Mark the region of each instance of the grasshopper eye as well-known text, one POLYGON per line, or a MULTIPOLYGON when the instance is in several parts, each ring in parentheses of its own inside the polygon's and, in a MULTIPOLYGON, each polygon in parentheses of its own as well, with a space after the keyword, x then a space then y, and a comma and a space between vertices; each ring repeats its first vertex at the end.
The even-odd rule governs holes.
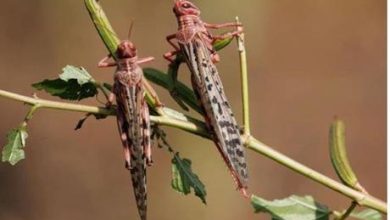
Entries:
POLYGON ((191 8, 191 5, 189 3, 185 3, 181 6, 184 8, 191 8))

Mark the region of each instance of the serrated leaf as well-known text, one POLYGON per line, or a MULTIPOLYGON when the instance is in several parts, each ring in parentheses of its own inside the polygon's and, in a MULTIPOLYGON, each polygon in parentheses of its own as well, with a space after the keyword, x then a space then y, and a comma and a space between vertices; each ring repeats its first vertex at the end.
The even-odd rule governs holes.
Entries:
POLYGON ((357 219, 368 220, 382 220, 382 216, 378 211, 371 209, 366 209, 360 212, 354 212, 349 215, 357 219))
POLYGON ((39 90, 43 90, 52 95, 68 100, 79 100, 95 96, 98 92, 95 84, 93 79, 84 68, 79 68, 69 65, 63 68, 63 73, 56 79, 51 80, 47 79, 43 81, 31 85, 35 88, 39 90))
POLYGON ((202 202, 206 204, 206 194, 205 185, 201 182, 199 178, 192 170, 191 166, 191 162, 189 159, 181 158, 177 152, 172 160, 172 178, 171 185, 173 189, 182 194, 187 195, 191 192, 191 188, 193 188, 196 196, 200 198, 202 202))
POLYGON ((75 79, 77 80, 78 84, 82 85, 90 82, 94 82, 93 78, 92 77, 83 67, 77 67, 69 65, 67 65, 61 70, 63 71, 60 75, 60 79, 66 81, 70 80, 75 79))
POLYGON ((284 199, 278 200, 269 201, 256 196, 252 194, 251 201, 252 205, 254 208, 256 213, 261 212, 266 213, 271 215, 273 220, 294 220, 298 219, 303 220, 325 220, 329 219, 330 212, 328 208, 323 205, 318 203, 310 196, 301 197, 294 195, 284 199))
POLYGON ((2 151, 2 162, 8 162, 12 165, 14 165, 20 161, 21 160, 25 158, 25 154, 23 149, 25 146, 27 137, 28 137, 27 131, 25 127, 18 127, 20 128, 13 129, 8 133, 7 138, 7 142, 2 151))

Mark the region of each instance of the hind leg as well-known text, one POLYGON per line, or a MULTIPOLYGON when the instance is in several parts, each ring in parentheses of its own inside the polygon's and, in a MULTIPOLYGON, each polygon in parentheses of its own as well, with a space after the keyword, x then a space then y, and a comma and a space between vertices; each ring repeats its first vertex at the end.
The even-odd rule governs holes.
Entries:
POLYGON ((149 110, 146 102, 144 101, 142 108, 143 128, 143 143, 146 161, 146 163, 149 167, 150 166, 153 164, 152 156, 151 143, 150 135, 151 135, 150 127, 150 123, 149 110))
POLYGON ((124 157, 125 159, 125 167, 130 170, 131 168, 131 160, 130 145, 129 140, 127 134, 128 126, 126 126, 126 123, 124 118, 122 114, 119 112, 117 115, 117 123, 120 137, 122 144, 124 157))

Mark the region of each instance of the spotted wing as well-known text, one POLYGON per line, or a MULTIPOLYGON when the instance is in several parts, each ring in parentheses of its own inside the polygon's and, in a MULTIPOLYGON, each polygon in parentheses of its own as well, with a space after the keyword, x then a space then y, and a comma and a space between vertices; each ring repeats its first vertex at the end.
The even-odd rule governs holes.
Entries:
POLYGON ((224 92, 222 83, 217 70, 211 59, 209 50, 201 37, 195 36, 190 43, 180 44, 182 51, 186 57, 186 61, 192 74, 192 82, 194 90, 198 97, 206 114, 205 117, 209 128, 213 133, 213 139, 240 189, 247 188, 248 175, 242 142, 237 124, 224 92))
POLYGON ((118 104, 118 109, 123 109, 125 118, 127 122, 123 131, 127 130, 127 138, 129 143, 131 159, 130 164, 130 170, 133 188, 136 201, 139 213, 142 220, 146 220, 147 203, 146 172, 145 152, 144 145, 146 141, 149 143, 149 139, 144 135, 149 135, 149 131, 145 133, 145 128, 148 129, 148 125, 145 125, 145 121, 143 118, 143 112, 145 107, 144 100, 144 92, 141 83, 138 83, 134 85, 127 85, 122 87, 121 97, 117 97, 117 99, 121 100, 118 104))

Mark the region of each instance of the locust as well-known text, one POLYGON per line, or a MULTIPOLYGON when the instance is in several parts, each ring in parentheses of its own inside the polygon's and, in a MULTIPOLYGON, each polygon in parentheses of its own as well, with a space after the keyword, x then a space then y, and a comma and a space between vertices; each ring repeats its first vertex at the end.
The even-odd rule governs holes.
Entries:
POLYGON ((201 20, 200 15, 200 10, 192 2, 185 0, 175 0, 173 10, 178 22, 178 31, 166 37, 167 41, 174 49, 174 50, 164 54, 164 58, 173 64, 174 60, 174 56, 180 55, 184 56, 185 61, 191 73, 191 81, 194 92, 203 110, 207 127, 211 133, 212 138, 232 175, 238 188, 244 196, 247 196, 248 178, 247 164, 245 158, 242 141, 241 141, 239 128, 225 94, 222 83, 215 64, 220 61, 220 57, 213 48, 213 43, 217 40, 221 40, 238 35, 242 31, 232 31, 222 35, 213 36, 208 29, 217 29, 227 27, 238 27, 243 26, 236 22, 220 24, 209 24, 201 20))
POLYGON ((144 97, 145 90, 149 91, 156 102, 158 107, 162 105, 153 89, 144 77, 140 64, 146 63, 153 60, 154 57, 138 58, 137 54, 137 50, 134 44, 129 40, 122 40, 119 44, 115 53, 116 61, 110 61, 111 54, 104 58, 98 63, 98 67, 116 67, 112 91, 108 97, 107 107, 110 107, 116 98, 117 110, 117 123, 124 154, 125 162, 125 167, 130 170, 134 193, 139 214, 142 220, 146 220, 147 216, 147 197, 146 174, 146 167, 152 165, 151 150, 151 137, 149 111, 148 106, 144 97))

